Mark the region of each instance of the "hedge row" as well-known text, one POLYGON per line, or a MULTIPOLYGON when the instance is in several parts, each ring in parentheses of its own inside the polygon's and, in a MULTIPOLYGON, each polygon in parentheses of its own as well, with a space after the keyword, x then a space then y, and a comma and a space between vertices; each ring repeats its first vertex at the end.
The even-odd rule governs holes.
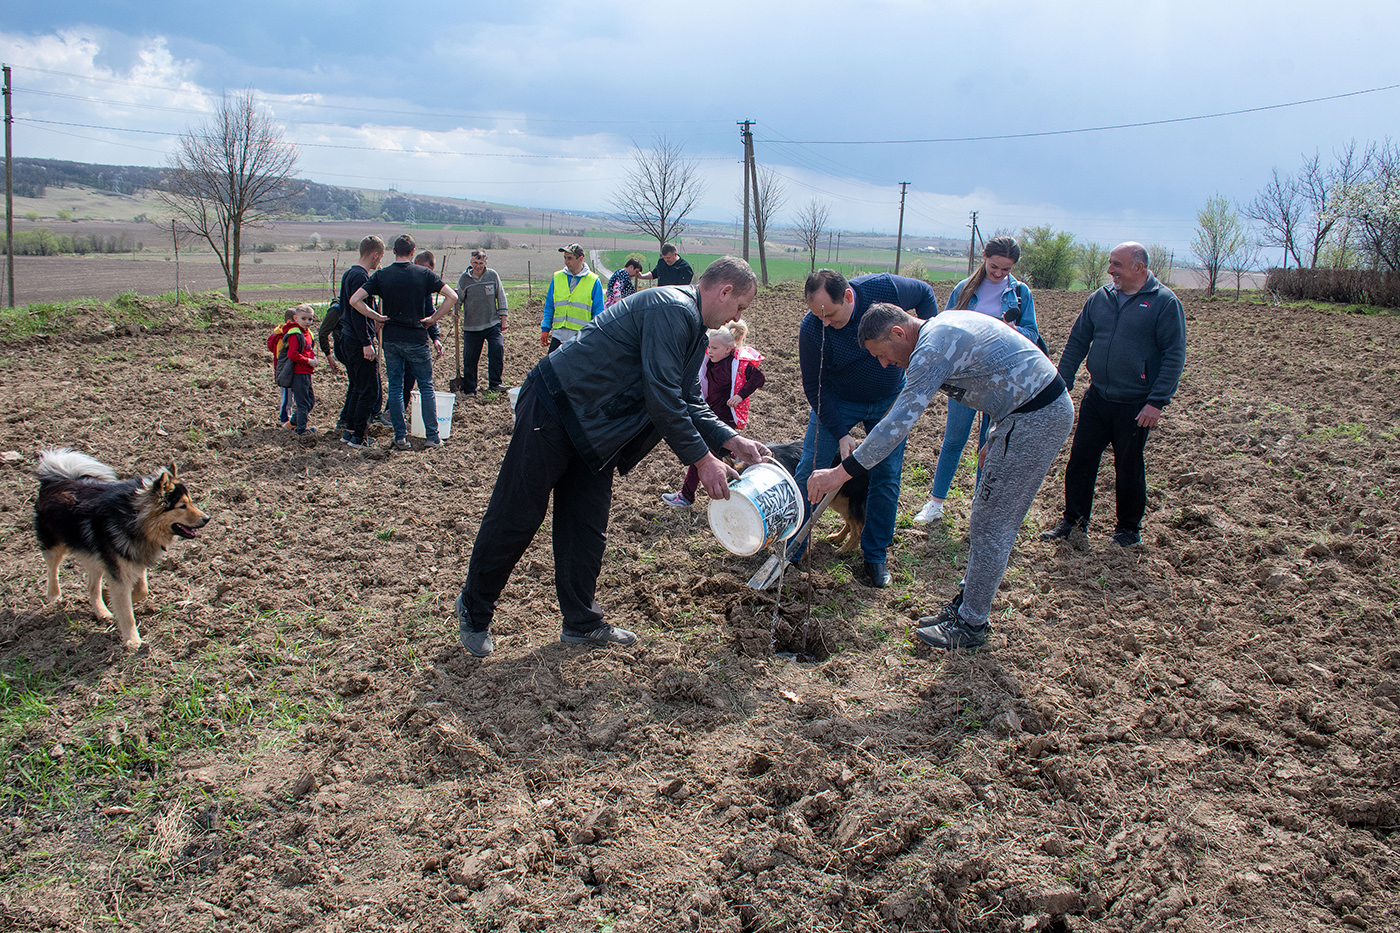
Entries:
POLYGON ((1266 289, 1286 298, 1324 301, 1345 304, 1363 304, 1386 307, 1400 307, 1400 274, 1387 272, 1341 269, 1286 269, 1272 268, 1267 272, 1266 289))

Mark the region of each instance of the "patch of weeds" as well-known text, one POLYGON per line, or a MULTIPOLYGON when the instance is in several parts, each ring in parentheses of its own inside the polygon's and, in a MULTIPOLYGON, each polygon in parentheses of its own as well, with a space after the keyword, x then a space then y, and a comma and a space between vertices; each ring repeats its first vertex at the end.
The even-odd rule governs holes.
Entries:
POLYGON ((379 530, 375 534, 378 539, 384 541, 390 541, 396 530, 392 528, 379 530))
POLYGON ((853 580, 853 575, 849 564, 843 562, 832 565, 830 572, 834 582, 843 586, 850 584, 853 580))
POLYGON ((923 463, 915 463, 911 465, 906 463, 904 481, 904 485, 913 488, 921 488, 931 484, 931 475, 923 463))

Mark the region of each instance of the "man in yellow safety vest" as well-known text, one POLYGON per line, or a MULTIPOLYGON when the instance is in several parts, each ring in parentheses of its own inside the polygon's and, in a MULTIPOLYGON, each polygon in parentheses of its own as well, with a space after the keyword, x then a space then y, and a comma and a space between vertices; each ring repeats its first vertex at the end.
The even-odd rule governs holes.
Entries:
POLYGON ((600 278, 588 268, 581 245, 575 243, 559 249, 564 255, 565 268, 555 273, 547 290, 543 310, 541 341, 551 352, 562 344, 576 338, 579 331, 604 309, 604 290, 600 278))

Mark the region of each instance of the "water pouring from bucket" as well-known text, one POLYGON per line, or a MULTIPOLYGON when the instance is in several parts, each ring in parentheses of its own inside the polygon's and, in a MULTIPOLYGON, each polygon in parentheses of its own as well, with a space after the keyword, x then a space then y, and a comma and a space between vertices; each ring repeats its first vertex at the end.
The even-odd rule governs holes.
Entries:
POLYGON ((729 484, 730 496, 729 500, 711 500, 708 511, 710 526, 717 539, 731 553, 741 556, 750 556, 795 534, 802 519, 802 494, 796 480, 782 467, 774 463, 760 463, 748 467, 740 477, 729 484))

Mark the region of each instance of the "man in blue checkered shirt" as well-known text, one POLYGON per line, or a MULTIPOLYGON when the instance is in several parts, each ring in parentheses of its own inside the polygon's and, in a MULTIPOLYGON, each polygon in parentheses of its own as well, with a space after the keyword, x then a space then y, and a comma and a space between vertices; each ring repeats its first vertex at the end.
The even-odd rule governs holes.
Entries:
MULTIPOLYGON (((848 281, 841 273, 825 268, 809 274, 804 290, 809 313, 800 321, 799 358, 804 392, 812 409, 795 479, 804 491, 815 464, 825 468, 849 455, 860 444, 850 433, 857 423, 869 430, 882 419, 904 386, 904 372, 896 367, 883 368, 857 339, 860 318, 873 303, 892 303, 925 321, 938 313, 938 301, 931 286, 920 280, 883 273, 861 276, 848 281)), ((874 587, 885 587, 891 579, 886 567, 886 552, 893 538, 904 451, 904 442, 870 472, 865 524, 861 539, 865 582, 874 587)), ((794 561, 802 555, 801 548, 791 556, 794 561)))

